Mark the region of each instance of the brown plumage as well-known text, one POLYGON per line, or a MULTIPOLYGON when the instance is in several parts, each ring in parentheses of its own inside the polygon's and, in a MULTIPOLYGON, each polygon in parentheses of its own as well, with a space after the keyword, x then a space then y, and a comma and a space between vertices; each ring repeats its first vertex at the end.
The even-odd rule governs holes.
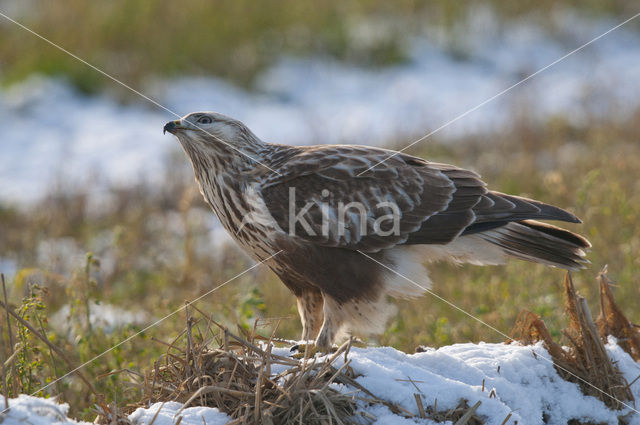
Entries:
POLYGON ((411 297, 421 295, 430 281, 424 263, 443 260, 478 264, 499 264, 512 257, 572 270, 583 267, 589 242, 577 234, 535 220, 555 220, 578 223, 580 219, 562 209, 537 201, 488 190, 476 173, 450 165, 434 163, 405 154, 367 146, 334 145, 302 147, 264 143, 240 122, 216 113, 202 111, 167 124, 164 129, 176 135, 192 163, 201 192, 228 232, 255 260, 264 260, 296 297, 303 326, 303 340, 315 339, 317 346, 326 349, 343 332, 368 333, 381 331, 391 311, 386 296, 411 297))

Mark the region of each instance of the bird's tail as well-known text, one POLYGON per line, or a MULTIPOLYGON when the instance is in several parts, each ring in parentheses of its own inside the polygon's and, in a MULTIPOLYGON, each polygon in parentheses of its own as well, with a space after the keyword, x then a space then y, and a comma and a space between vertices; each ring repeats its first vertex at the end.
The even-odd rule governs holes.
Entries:
POLYGON ((477 233, 477 236, 488 242, 501 248, 507 255, 521 259, 571 270, 583 269, 587 263, 585 249, 592 247, 588 240, 581 236, 559 227, 532 220, 524 220, 516 222, 511 222, 503 226, 482 232, 477 233))

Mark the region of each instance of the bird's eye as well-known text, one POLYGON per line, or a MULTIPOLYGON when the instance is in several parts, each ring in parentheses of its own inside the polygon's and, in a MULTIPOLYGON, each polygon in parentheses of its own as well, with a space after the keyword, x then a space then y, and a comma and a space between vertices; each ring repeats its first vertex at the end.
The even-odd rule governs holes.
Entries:
POLYGON ((210 117, 206 116, 201 116, 197 121, 198 123, 203 124, 209 124, 213 121, 212 120, 210 117))

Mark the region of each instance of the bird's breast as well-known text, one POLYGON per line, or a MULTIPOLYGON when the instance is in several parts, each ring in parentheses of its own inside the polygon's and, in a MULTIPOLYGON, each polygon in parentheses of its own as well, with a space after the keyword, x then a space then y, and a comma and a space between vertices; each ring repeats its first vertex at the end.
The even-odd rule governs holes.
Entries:
POLYGON ((199 181, 204 198, 218 217, 221 223, 233 239, 237 241, 250 255, 257 259, 262 260, 268 257, 274 253, 273 243, 276 233, 282 231, 277 224, 268 209, 262 197, 257 183, 244 184, 233 179, 229 176, 222 175, 210 180, 208 184, 199 181))

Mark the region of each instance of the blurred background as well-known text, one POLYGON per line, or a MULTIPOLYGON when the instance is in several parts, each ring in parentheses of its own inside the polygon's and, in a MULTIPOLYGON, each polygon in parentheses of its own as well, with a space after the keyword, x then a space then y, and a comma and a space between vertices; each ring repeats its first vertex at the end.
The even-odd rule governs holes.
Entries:
MULTIPOLYGON (((189 1, 113 0, 108 2, 0 0, 0 11, 180 115, 199 110, 214 110, 242 120, 263 140, 291 144, 361 143, 399 149, 446 123, 639 12, 637 1, 566 0, 449 2, 445 0, 357 1, 189 1)), ((161 134, 164 123, 176 117, 0 16, 0 260, 10 303, 78 361, 85 361, 247 268, 252 263, 228 238, 197 192, 187 159, 172 136, 161 134)), ((598 293, 594 275, 607 263, 622 307, 634 322, 640 321, 640 235, 640 17, 413 146, 409 153, 474 169, 496 190, 529 196, 570 209, 585 222, 571 228, 587 236, 593 244, 590 268, 575 275, 577 287, 594 304, 598 293)), ((523 308, 540 314, 558 339, 563 325, 561 271, 515 261, 506 267, 434 266, 431 276, 437 293, 507 334, 523 308)), ((196 304, 228 326, 254 327, 264 334, 297 339, 300 329, 294 299, 269 271, 258 267, 196 304)), ((368 341, 410 351, 420 344, 436 346, 457 342, 500 341, 504 338, 428 295, 417 300, 396 302, 401 307, 384 334, 368 341)), ((177 315, 88 366, 93 376, 120 369, 145 370, 165 347, 151 340, 170 340, 185 324, 177 315)), ((23 352, 24 386, 34 389, 65 372, 42 348, 23 352)), ((135 391, 119 384, 123 375, 109 375, 100 380, 100 389, 115 399, 133 398, 135 391)), ((63 381, 46 391, 63 393, 75 383, 63 381)), ((38 347, 35 338, 26 331, 23 346, 38 347)))

